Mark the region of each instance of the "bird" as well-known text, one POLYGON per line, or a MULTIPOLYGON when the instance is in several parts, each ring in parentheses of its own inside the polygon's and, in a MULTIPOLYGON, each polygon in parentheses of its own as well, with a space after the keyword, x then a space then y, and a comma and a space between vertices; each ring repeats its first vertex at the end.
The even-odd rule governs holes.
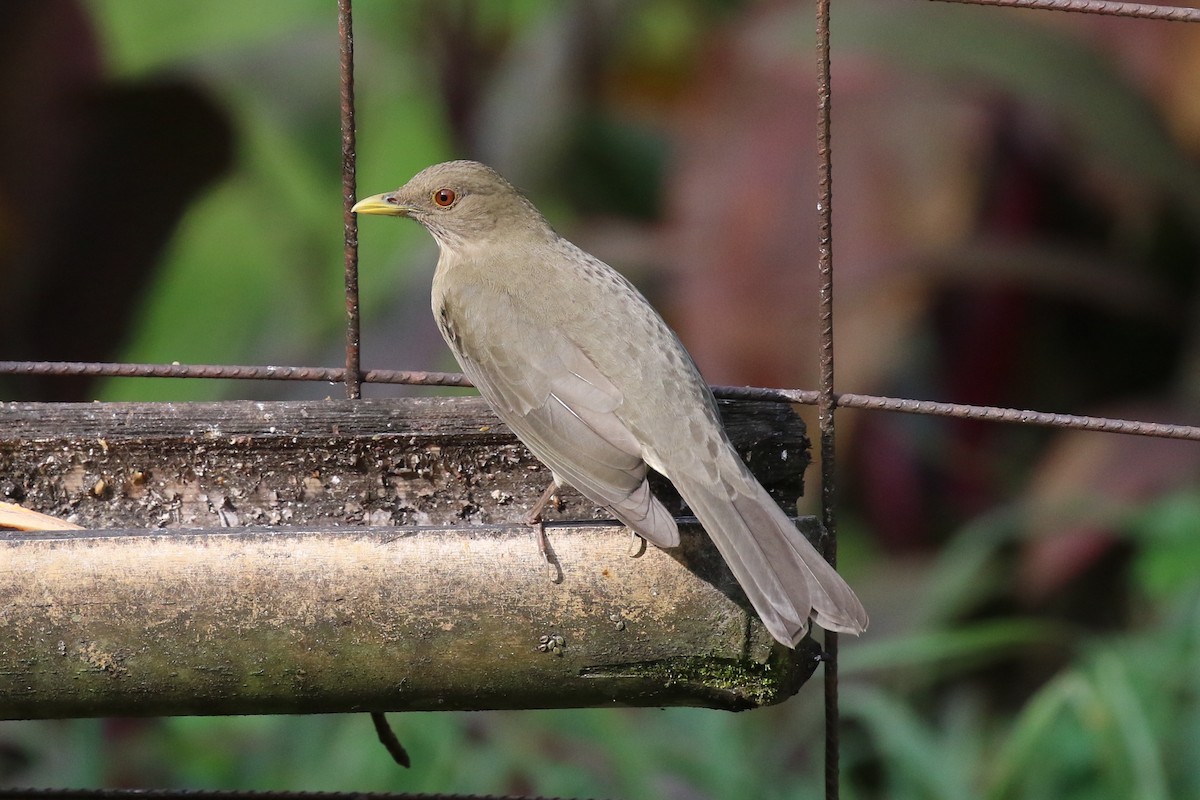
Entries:
POLYGON ((677 335, 629 280, 612 267, 560 236, 524 194, 486 164, 458 159, 426 167, 398 189, 359 200, 351 209, 358 214, 408 217, 427 229, 440 248, 430 296, 437 326, 462 369, 501 420, 552 473, 554 487, 569 485, 658 548, 679 545, 677 521, 649 489, 649 469, 668 478, 710 537, 769 633, 786 647, 794 648, 808 632, 810 619, 828 631, 858 635, 866 629, 869 617, 852 589, 795 526, 740 459, 723 428, 713 394, 677 335))

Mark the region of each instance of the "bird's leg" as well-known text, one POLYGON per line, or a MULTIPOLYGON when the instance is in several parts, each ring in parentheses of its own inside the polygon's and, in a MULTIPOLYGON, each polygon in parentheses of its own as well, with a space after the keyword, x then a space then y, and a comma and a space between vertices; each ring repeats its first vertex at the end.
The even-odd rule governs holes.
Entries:
POLYGON ((546 506, 556 497, 559 487, 557 483, 552 480, 537 502, 529 512, 526 521, 530 524, 541 522, 541 513, 546 506))
POLYGON ((550 565, 551 561, 548 550, 548 543, 545 532, 542 511, 555 497, 559 487, 556 482, 552 481, 526 516, 526 523, 534 527, 535 537, 539 552, 545 561, 550 565))

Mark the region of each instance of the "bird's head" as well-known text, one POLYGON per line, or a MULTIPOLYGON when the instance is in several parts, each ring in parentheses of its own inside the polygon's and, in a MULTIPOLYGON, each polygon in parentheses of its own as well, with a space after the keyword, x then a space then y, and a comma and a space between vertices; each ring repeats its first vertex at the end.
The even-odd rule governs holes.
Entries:
POLYGON ((351 208, 354 213, 410 217, 425 227, 444 248, 484 241, 498 231, 509 232, 550 230, 541 214, 517 189, 490 167, 474 161, 461 160, 437 164, 424 169, 396 190, 362 199, 351 208))

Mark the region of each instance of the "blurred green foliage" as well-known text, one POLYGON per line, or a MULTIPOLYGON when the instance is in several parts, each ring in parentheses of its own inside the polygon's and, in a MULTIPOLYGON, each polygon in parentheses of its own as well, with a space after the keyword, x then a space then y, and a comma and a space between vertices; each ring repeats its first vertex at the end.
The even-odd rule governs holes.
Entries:
MULTIPOLYGON (((1014 552, 1025 535, 1029 511, 1017 503, 979 515, 919 571, 918 589, 885 598, 911 615, 905 627, 842 643, 844 798, 1156 798, 1200 796, 1200 498, 1190 489, 1122 509, 1113 522, 1122 542, 1137 550, 1129 579, 1133 624, 1104 632, 1022 610, 1012 602, 1014 552)), ((238 135, 237 169, 188 212, 162 262, 122 360, 209 363, 317 363, 340 334, 342 248, 334 4, 329 0, 88 1, 111 73, 125 80, 184 73, 221 101, 238 135)), ((416 766, 404 773, 388 761, 365 715, 3 723, 0 735, 31 761, 13 764, 7 774, 38 785, 511 793, 638 798, 801 798, 821 796, 821 718, 819 680, 785 705, 740 716, 690 709, 549 711, 392 715, 416 766)), ((954 79, 968 78, 1054 112, 1079 137, 1081 154, 1120 163, 1134 179, 1175 194, 1195 213, 1196 176, 1146 111, 1144 99, 1105 68, 1092 50, 1053 29, 1009 25, 1013 18, 944 14, 911 4, 882 15, 860 14, 834 20, 839 41, 954 79)), ((355 5, 358 69, 359 183, 362 194, 385 190, 429 163, 460 155, 453 120, 437 80, 422 16, 435 4, 363 0, 355 5)), ((551 216, 610 211, 645 220, 657 212, 668 147, 661 131, 593 111, 569 127, 584 158, 546 203, 551 216)), ((655 76, 698 68, 698 41, 755 3, 648 0, 627 11, 613 39, 620 59, 640 61, 655 76)), ((364 314, 378 316, 405 287, 426 285, 405 270, 429 270, 432 250, 416 225, 372 225, 362 256, 364 314)), ((529 1, 473 4, 472 25, 503 45, 554 16, 563 3, 529 1)), ((102 399, 211 398, 240 391, 216 382, 111 381, 102 399)), ((902 570, 851 534, 843 560, 862 577, 902 570)), ((808 41, 807 14, 803 26, 772 31, 790 41, 808 41)), ((636 92, 655 92, 653 81, 642 75, 636 92)))
MULTIPOLYGON (((185 217, 142 311, 142 320, 123 357, 130 361, 212 363, 301 363, 339 330, 343 320, 340 146, 338 123, 336 18, 329 3, 311 0, 265 0, 253 2, 147 3, 136 0, 97 0, 89 4, 113 71, 126 79, 181 72, 201 81, 230 112, 239 138, 236 172, 185 217)), ((421 66, 413 62, 411 16, 395 3, 361 3, 357 15, 359 129, 358 171, 362 181, 396 180, 447 156, 440 106, 421 66)), ((411 249, 419 234, 415 227, 395 225, 372 231, 372 254, 362 260, 364 314, 370 314, 403 283, 390 256, 403 243, 411 249)), ((179 388, 167 382, 111 381, 103 400, 179 398, 179 388)), ((191 399, 218 397, 236 390, 217 381, 187 383, 191 399)))
MULTIPOLYGON (((863 667, 893 686, 905 686, 909 696, 852 683, 843 696, 843 714, 861 726, 864 738, 846 749, 850 776, 865 765, 883 770, 880 796, 900 798, 1163 798, 1193 796, 1200 782, 1194 748, 1200 720, 1196 691, 1200 677, 1200 570, 1194 568, 1197 496, 1188 492, 1128 513, 1123 528, 1128 538, 1149 544, 1141 555, 1133 590, 1144 611, 1143 624, 1127 632, 1099 634, 1019 620, 933 625, 933 630, 848 648, 842 674, 856 675, 863 667), (993 706, 968 683, 947 683, 946 679, 989 659, 1010 671, 1013 685, 1026 685, 1027 677, 1014 668, 1013 652, 1032 658, 1041 650, 1050 664, 1061 664, 1051 679, 1014 703, 993 706)), ((968 585, 995 563, 998 550, 1022 534, 1017 513, 1008 513, 962 537, 943 555, 928 582, 930 596, 916 600, 922 606, 954 596, 937 587, 968 585)), ((958 614, 987 599, 987 589, 950 607, 958 614)))

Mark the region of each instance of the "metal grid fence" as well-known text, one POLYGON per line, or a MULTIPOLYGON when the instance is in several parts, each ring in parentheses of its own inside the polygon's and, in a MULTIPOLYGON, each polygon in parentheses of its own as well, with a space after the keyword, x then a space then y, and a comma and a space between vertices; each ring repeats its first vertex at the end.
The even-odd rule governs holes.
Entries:
MULTIPOLYGON (((833 0, 816 0, 816 20, 818 75, 818 242, 820 387, 816 390, 721 386, 713 387, 718 397, 815 405, 818 409, 819 451, 821 458, 821 517, 827 531, 827 558, 836 563, 836 535, 834 462, 835 410, 841 407, 1145 436, 1200 441, 1200 426, 1068 414, 838 392, 834 388, 832 195, 833 191, 831 121, 833 95, 830 78, 830 13, 833 0)), ((0 374, 27 375, 318 381, 344 384, 347 399, 360 399, 362 383, 465 387, 471 384, 458 373, 362 369, 360 357, 360 304, 358 278, 358 238, 356 216, 350 210, 357 198, 355 149, 354 41, 352 27, 352 0, 338 0, 341 134, 346 328, 344 367, 155 364, 25 361, 0 361, 0 374)), ((1200 8, 1097 0, 928 0, 957 4, 1046 10, 1165 21, 1200 22, 1200 8)), ((839 730, 836 634, 825 632, 825 795, 830 800, 839 797, 839 730)), ((42 790, 35 796, 105 798, 129 796, 121 790, 76 791, 42 790)), ((268 793, 272 797, 347 797, 337 793, 315 795, 268 793)), ((179 795, 165 792, 159 796, 210 797, 212 793, 190 792, 179 795)), ((215 796, 242 797, 244 793, 219 793, 215 796)))

